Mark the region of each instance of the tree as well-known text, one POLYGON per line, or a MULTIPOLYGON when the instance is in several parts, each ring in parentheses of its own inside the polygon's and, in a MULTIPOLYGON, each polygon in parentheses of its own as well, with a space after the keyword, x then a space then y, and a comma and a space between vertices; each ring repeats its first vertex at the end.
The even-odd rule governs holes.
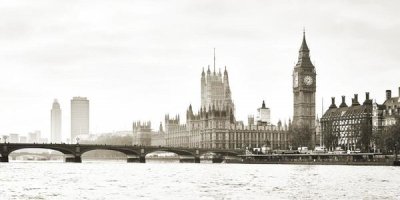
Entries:
POLYGON ((392 151, 392 153, 395 149, 395 146, 399 147, 400 145, 400 124, 398 119, 397 122, 397 123, 387 128, 383 133, 382 140, 383 140, 384 148, 387 151, 392 151))
POLYGON ((362 123, 360 127, 359 133, 359 140, 357 141, 358 145, 362 148, 360 148, 362 152, 368 152, 370 151, 370 147, 372 138, 372 124, 367 121, 366 123, 362 123))
POLYGON ((334 150, 338 145, 338 137, 339 139, 338 133, 334 132, 333 129, 332 121, 328 121, 326 122, 325 122, 321 128, 322 128, 321 133, 323 135, 323 139, 325 147, 328 149, 334 150))
POLYGON ((307 147, 311 147, 312 133, 313 132, 308 125, 303 124, 298 126, 294 126, 289 130, 289 134, 291 145, 295 147, 301 147, 305 146, 307 147))

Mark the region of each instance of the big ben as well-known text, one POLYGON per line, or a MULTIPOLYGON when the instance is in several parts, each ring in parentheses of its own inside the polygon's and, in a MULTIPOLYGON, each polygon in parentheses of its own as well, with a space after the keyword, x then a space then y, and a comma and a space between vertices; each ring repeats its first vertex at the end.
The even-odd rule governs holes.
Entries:
POLYGON ((305 125, 312 129, 315 127, 315 104, 316 82, 316 73, 315 68, 310 59, 309 52, 310 52, 306 42, 305 33, 303 31, 303 40, 300 48, 299 53, 298 61, 294 68, 293 73, 293 87, 294 105, 294 109, 293 124, 297 126, 305 125))

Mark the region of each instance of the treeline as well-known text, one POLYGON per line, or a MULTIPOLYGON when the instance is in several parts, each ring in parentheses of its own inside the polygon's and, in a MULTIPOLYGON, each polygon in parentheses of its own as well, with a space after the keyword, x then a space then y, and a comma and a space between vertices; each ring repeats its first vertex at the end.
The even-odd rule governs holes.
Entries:
MULTIPOLYGON (((355 148, 359 149, 363 152, 367 152, 380 151, 383 153, 389 154, 394 153, 396 149, 399 150, 400 146, 400 118, 397 118, 395 124, 390 126, 385 127, 380 131, 373 131, 372 122, 366 122, 362 123, 358 126, 350 127, 354 129, 352 135, 348 136, 347 140, 348 139, 351 141, 355 141, 355 148)), ((312 136, 313 130, 308 127, 309 126, 295 126, 291 127, 288 134, 289 138, 289 144, 294 148, 303 146, 308 147, 312 147, 312 136)), ((329 129, 333 126, 327 125, 328 130, 325 130, 325 135, 323 135, 323 140, 326 148, 333 151, 336 147, 340 146, 345 150, 345 146, 341 146, 339 143, 339 132, 335 132, 329 129)))
POLYGON ((381 135, 377 135, 374 137, 376 145, 380 149, 385 153, 394 153, 395 150, 397 150, 397 153, 400 146, 400 120, 399 122, 398 120, 396 124, 386 128, 383 130, 381 135))

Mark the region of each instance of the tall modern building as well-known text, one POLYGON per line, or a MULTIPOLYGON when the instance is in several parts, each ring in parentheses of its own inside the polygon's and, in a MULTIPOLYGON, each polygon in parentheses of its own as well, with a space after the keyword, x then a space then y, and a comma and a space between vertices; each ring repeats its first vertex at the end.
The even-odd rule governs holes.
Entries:
POLYGON ((61 112, 60 105, 57 100, 58 99, 55 99, 52 106, 51 113, 51 142, 57 143, 61 143, 62 139, 61 132, 61 112))
POLYGON ((315 126, 315 104, 316 82, 316 73, 315 68, 312 63, 310 59, 309 52, 310 52, 305 39, 305 34, 303 31, 303 40, 299 52, 298 62, 294 68, 293 73, 293 84, 294 104, 294 108, 293 125, 308 125, 313 130, 315 126))
POLYGON ((74 97, 71 101, 71 143, 75 143, 76 141, 76 137, 80 135, 88 135, 89 133, 89 100, 85 97, 74 97))

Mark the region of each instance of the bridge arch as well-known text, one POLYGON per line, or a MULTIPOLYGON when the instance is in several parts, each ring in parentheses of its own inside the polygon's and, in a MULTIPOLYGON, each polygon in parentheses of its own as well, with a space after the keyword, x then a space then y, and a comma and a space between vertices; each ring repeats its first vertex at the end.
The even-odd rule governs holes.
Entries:
POLYGON ((81 155, 82 155, 88 152, 92 151, 101 150, 105 150, 119 152, 124 154, 128 156, 129 155, 137 155, 141 154, 139 152, 128 148, 116 147, 104 145, 93 145, 95 146, 87 147, 81 147, 78 153, 81 155))
POLYGON ((170 148, 158 148, 154 149, 151 149, 147 150, 144 154, 146 155, 152 153, 161 151, 162 152, 168 152, 177 154, 179 156, 195 156, 194 153, 186 150, 181 150, 170 148))
POLYGON ((27 149, 39 149, 52 150, 60 152, 64 154, 74 154, 74 153, 70 148, 66 147, 61 147, 63 146, 58 147, 45 145, 41 146, 42 145, 36 145, 32 146, 27 145, 23 146, 16 146, 7 148, 7 156, 15 151, 27 149))

